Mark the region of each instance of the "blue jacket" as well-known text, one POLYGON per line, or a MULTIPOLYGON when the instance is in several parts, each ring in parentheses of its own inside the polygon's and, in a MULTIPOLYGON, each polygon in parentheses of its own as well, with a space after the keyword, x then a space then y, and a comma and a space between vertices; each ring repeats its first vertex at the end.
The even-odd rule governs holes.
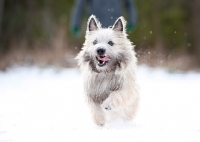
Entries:
POLYGON ((80 28, 81 21, 86 5, 89 11, 87 11, 88 16, 91 16, 89 15, 94 14, 101 23, 102 25, 102 27, 107 27, 112 26, 117 18, 123 15, 123 7, 125 8, 125 12, 127 12, 128 20, 128 24, 136 25, 136 11, 135 6, 132 0, 77 0, 72 15, 71 23, 71 27, 75 27, 80 28))

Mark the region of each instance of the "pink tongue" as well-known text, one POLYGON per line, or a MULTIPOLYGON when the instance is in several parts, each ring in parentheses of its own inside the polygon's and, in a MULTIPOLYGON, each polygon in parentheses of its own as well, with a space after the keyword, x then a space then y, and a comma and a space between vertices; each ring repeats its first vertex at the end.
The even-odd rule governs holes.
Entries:
POLYGON ((111 59, 109 58, 105 56, 106 57, 100 58, 99 56, 99 60, 104 61, 109 61, 111 59))

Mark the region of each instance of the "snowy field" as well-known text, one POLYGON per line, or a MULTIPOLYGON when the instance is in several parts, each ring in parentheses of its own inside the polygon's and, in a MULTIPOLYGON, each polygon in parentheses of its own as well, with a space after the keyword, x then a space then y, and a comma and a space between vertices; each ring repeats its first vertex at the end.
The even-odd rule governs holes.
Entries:
POLYGON ((89 110, 84 102, 81 76, 78 69, 63 69, 61 70, 53 68, 40 69, 36 67, 18 67, 12 68, 5 72, 0 72, 0 142, 100 142, 104 141, 115 142, 200 142, 200 72, 178 73, 170 73, 162 69, 152 69, 141 65, 138 69, 138 78, 140 85, 141 95, 140 106, 136 118, 132 121, 124 121, 119 119, 109 123, 102 127, 97 126, 92 122, 89 110))

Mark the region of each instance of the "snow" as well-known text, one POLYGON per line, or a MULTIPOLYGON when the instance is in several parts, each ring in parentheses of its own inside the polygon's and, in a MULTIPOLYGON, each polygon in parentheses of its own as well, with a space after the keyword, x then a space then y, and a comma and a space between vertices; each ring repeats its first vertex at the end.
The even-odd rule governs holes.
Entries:
POLYGON ((84 100, 81 75, 79 69, 60 69, 50 68, 40 69, 36 67, 14 67, 5 72, 0 72, 0 142, 72 142, 78 142, 82 141, 93 142, 107 141, 124 142, 174 142, 200 142, 200 72, 176 73, 170 73, 162 69, 154 69, 144 66, 139 66, 137 72, 141 93, 140 106, 136 118, 132 121, 124 121, 120 119, 111 122, 102 127, 96 126, 92 121, 90 113, 84 100))

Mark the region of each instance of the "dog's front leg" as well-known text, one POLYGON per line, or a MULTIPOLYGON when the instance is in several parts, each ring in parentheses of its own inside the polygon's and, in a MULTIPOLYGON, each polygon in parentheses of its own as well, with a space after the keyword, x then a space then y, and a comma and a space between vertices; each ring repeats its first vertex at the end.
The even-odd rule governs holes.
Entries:
POLYGON ((104 111, 110 111, 119 112, 122 117, 128 120, 131 120, 134 116, 137 109, 138 103, 138 99, 139 101, 136 90, 118 90, 120 91, 115 91, 111 93, 109 97, 103 102, 101 106, 104 111))
POLYGON ((101 106, 102 108, 102 109, 106 110, 110 110, 114 111, 118 110, 123 102, 124 98, 120 96, 121 91, 116 91, 112 92, 106 100, 105 99, 101 106))
POLYGON ((122 109, 125 105, 129 104, 129 102, 133 100, 134 95, 133 94, 137 92, 132 91, 128 90, 130 91, 124 90, 118 90, 120 91, 115 91, 111 93, 107 99, 102 103, 101 107, 106 110, 113 110, 113 111, 122 109))
POLYGON ((101 106, 103 109, 107 110, 111 110, 112 109, 110 105, 110 101, 109 97, 105 100, 104 101, 101 106))
POLYGON ((100 126, 103 126, 105 123, 105 116, 104 112, 103 112, 101 107, 100 104, 94 102, 90 102, 90 105, 89 103, 91 111, 93 118, 94 123, 100 126))

